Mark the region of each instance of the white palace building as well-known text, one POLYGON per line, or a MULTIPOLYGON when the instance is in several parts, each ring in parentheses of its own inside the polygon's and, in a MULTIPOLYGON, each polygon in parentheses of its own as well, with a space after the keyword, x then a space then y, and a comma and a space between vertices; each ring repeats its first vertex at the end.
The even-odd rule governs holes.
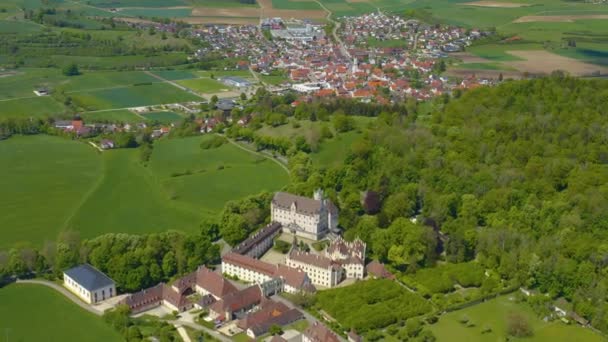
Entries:
POLYGON ((312 199, 283 192, 277 192, 274 197, 271 203, 271 221, 280 223, 283 227, 283 232, 289 233, 293 233, 298 236, 313 240, 322 240, 328 233, 337 229, 338 221, 338 209, 330 200, 324 197, 322 190, 316 190, 312 199))

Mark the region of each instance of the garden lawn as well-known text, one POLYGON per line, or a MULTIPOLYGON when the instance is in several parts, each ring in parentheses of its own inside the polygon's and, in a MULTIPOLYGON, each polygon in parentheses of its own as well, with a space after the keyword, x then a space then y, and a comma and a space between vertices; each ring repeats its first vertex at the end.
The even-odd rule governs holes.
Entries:
POLYGON ((176 202, 191 206, 193 210, 205 210, 209 212, 219 212, 227 201, 237 199, 264 191, 275 191, 281 189, 288 181, 288 174, 279 166, 270 160, 242 150, 235 146, 227 143, 218 148, 204 150, 200 148, 200 143, 204 140, 212 138, 208 135, 201 137, 193 137, 181 139, 169 139, 158 141, 155 145, 149 168, 161 182, 164 189, 174 197, 176 202))
POLYGON ((102 170, 102 161, 92 147, 66 139, 42 135, 35 136, 15 136, 0 142, 0 195, 0 249, 11 246, 18 242, 26 242, 39 247, 45 240, 55 240, 69 217, 79 206, 84 196, 90 188, 100 177, 102 170))
POLYGON ((166 83, 154 83, 148 85, 132 86, 91 91, 72 93, 71 95, 75 103, 88 110, 117 109, 150 105, 175 103, 200 100, 200 98, 166 83))
POLYGON ((506 295, 486 302, 440 316, 438 323, 430 326, 429 328, 437 338, 437 341, 449 341, 492 342, 506 339, 506 324, 507 316, 511 313, 518 313, 525 317, 533 330, 533 336, 520 340, 532 342, 559 342, 582 341, 591 342, 604 340, 601 336, 588 329, 583 328, 575 324, 569 325, 564 324, 560 321, 546 322, 538 318, 526 303, 517 303, 511 299, 514 295, 506 295), (476 326, 467 327, 459 321, 464 315, 476 326), (493 331, 481 335, 481 330, 488 326, 493 331))
POLYGON ((63 113, 64 109, 63 105, 54 100, 52 97, 46 96, 38 97, 32 94, 34 97, 18 99, 13 99, 5 101, 0 101, 0 118, 13 117, 45 117, 63 113))
POLYGON ((209 78, 196 78, 198 79, 193 79, 177 81, 176 83, 200 93, 213 93, 230 90, 230 87, 216 80, 209 78))
POLYGON ((7 338, 8 341, 59 341, 72 342, 89 341, 93 342, 97 341, 104 342, 120 341, 124 339, 100 318, 82 309, 54 290, 41 285, 25 284, 12 284, 0 289, 0 332, 2 332, 2 339, 7 338))

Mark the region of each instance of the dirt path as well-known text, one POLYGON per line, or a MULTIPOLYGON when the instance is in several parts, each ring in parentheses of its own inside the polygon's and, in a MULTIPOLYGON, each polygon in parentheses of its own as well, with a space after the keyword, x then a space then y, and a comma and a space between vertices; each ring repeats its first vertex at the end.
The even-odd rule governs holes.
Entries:
POLYGON ((69 291, 63 287, 55 283, 49 281, 43 280, 38 280, 33 279, 29 280, 17 280, 16 283, 21 284, 33 284, 45 286, 49 287, 57 291, 82 308, 94 314, 100 316, 104 313, 100 311, 89 305, 85 303, 69 291))

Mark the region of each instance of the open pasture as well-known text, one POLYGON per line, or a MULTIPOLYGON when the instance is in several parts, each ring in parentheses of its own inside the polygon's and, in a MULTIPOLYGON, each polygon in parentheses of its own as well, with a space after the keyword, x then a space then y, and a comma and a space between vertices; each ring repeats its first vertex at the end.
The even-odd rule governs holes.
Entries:
POLYGON ((39 135, 35 136, 16 136, 0 142, 0 171, 0 229, 3 237, 0 241, 0 249, 9 247, 19 242, 40 247, 47 240, 54 241, 62 230, 77 230, 83 238, 91 238, 108 232, 141 234, 171 230, 195 232, 204 216, 216 216, 226 202, 261 192, 278 190, 288 183, 288 176, 281 167, 271 161, 242 150, 230 144, 226 144, 216 149, 202 150, 199 145, 208 136, 179 139, 165 139, 155 142, 153 153, 147 167, 141 163, 139 149, 124 149, 99 152, 87 144, 57 137, 39 135))
POLYGON ((52 97, 48 96, 37 97, 32 93, 31 97, 16 99, 0 100, 0 118, 7 117, 45 117, 63 113, 65 109, 63 105, 54 100, 52 97))
POLYGON ((71 95, 75 103, 84 108, 90 111, 108 109, 117 109, 160 104, 166 104, 200 100, 200 98, 166 83, 154 83, 150 84, 137 86, 131 86, 73 93, 71 95))
POLYGON ((146 119, 152 121, 159 122, 163 124, 167 124, 175 122, 177 122, 183 119, 183 117, 179 114, 172 112, 158 111, 160 112, 153 112, 142 114, 140 115, 142 116, 146 119))
POLYGON ((30 33, 39 32, 42 30, 42 26, 36 24, 31 22, 20 21, 10 20, 0 20, 0 34, 15 33, 30 33))
POLYGON ((65 79, 59 70, 47 68, 49 69, 22 69, 0 72, 0 100, 7 99, 36 96, 33 92, 36 89, 45 87, 50 88, 65 79))
POLYGON ((173 81, 177 80, 181 80, 197 78, 198 76, 193 73, 193 72, 186 70, 154 70, 156 71, 152 71, 152 73, 164 79, 173 81))
POLYGON ((105 342, 122 341, 123 338, 99 317, 92 314, 77 306, 55 290, 44 286, 31 284, 12 284, 0 289, 0 330, 7 341, 59 341, 72 342, 89 341, 94 342, 98 341, 105 342))
POLYGON ((532 328, 533 336, 521 340, 533 342, 558 342, 581 341, 591 342, 604 340, 601 336, 588 329, 583 328, 575 324, 567 325, 559 321, 551 322, 545 322, 537 317, 526 303, 518 303, 513 299, 513 295, 505 295, 468 308, 451 312, 441 316, 436 324, 429 327, 439 341, 455 341, 488 342, 505 340, 507 336, 507 317, 513 313, 523 316, 532 328), (468 327, 459 321, 465 316, 474 326, 468 327), (491 331, 484 334, 480 331, 489 327, 491 331))
POLYGON ((200 142, 211 137, 207 135, 202 137, 195 137, 180 139, 163 140, 156 143, 149 167, 160 181, 165 191, 174 196, 176 202, 191 206, 193 210, 213 212, 218 212, 228 200, 236 199, 263 191, 275 191, 281 189, 288 181, 288 176, 282 168, 273 162, 264 158, 242 150, 228 143, 214 149, 204 150, 200 148, 200 142))
POLYGON ((39 135, 37 136, 16 136, 0 142, 0 189, 0 223, 1 231, 0 248, 12 246, 15 242, 28 242, 35 245, 40 245, 46 240, 55 240, 67 220, 77 209, 89 189, 100 177, 102 170, 102 163, 98 155, 91 146, 56 137, 39 135))
POLYGON ((136 114, 128 110, 109 110, 111 111, 90 112, 86 112, 81 114, 81 116, 85 122, 121 122, 126 123, 137 122, 141 122, 145 120, 143 117, 136 114))

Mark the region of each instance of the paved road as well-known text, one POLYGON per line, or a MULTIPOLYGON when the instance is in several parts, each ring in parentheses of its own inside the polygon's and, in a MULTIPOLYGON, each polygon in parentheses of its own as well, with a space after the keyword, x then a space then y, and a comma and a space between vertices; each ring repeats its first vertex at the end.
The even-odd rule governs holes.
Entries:
POLYGON ((33 280, 17 280, 16 283, 21 284, 35 284, 49 287, 59 292, 63 295, 82 308, 94 314, 100 316, 104 313, 87 304, 81 300, 72 293, 65 288, 53 282, 48 281, 44 280, 37 280, 31 279, 33 280))

